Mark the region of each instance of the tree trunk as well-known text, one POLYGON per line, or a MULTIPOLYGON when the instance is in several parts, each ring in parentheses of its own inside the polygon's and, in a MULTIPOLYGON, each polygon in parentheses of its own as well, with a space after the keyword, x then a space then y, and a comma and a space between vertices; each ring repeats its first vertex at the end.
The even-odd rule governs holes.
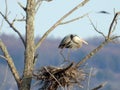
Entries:
POLYGON ((19 90, 30 90, 32 77, 32 73, 34 65, 33 63, 34 59, 35 50, 34 37, 34 26, 35 12, 35 0, 27 0, 26 13, 26 41, 25 45, 26 43, 25 54, 25 60, 24 71, 20 86, 19 85, 19 90))

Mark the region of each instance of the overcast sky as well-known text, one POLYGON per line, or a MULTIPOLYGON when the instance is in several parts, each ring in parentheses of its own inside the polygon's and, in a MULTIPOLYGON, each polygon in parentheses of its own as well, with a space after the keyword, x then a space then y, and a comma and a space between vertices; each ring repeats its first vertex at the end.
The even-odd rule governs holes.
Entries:
MULTIPOLYGON (((80 8, 63 21, 65 21, 81 16, 86 13, 90 12, 89 16, 93 21, 97 28, 106 34, 108 31, 109 26, 114 15, 114 8, 116 11, 120 11, 120 0, 90 0, 84 7, 80 8), (104 14, 96 13, 100 11, 106 11, 110 13, 111 14, 104 14)), ((54 23, 69 11, 81 2, 84 0, 54 0, 51 2, 43 2, 39 9, 39 11, 37 12, 35 24, 35 36, 42 36, 54 23)), ((100 35, 96 33, 90 23, 87 17, 84 18, 79 20, 71 23, 59 26, 52 32, 50 33, 49 37, 57 38, 59 37, 63 38, 65 35, 73 33, 74 34, 76 34, 83 38, 87 38, 92 37, 100 35)), ((19 1, 25 5, 25 1, 27 0, 8 0, 8 11, 10 11, 9 17, 8 17, 10 21, 14 19, 16 16, 16 14, 19 19, 22 15, 25 15, 25 12, 17 5, 17 1, 19 1)), ((5 33, 9 34, 13 34, 17 36, 18 35, 11 30, 6 22, 4 22, 2 30, 1 29, 0 34, 5 33)), ((15 23, 15 25, 20 31, 24 36, 25 31, 25 27, 24 24, 26 23, 18 22, 20 23, 15 23)), ((4 0, 0 0, 0 11, 4 13, 5 11, 5 5, 4 0)), ((120 23, 118 23, 118 26, 115 33, 113 34, 119 34, 120 36, 120 23)), ((0 17, 0 23, 2 20, 1 15, 0 17)))

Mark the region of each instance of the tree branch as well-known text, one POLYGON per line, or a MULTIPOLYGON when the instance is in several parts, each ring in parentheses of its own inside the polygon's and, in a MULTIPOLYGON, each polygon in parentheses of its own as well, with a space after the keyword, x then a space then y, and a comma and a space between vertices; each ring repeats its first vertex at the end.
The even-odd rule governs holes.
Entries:
POLYGON ((25 48, 25 42, 20 32, 19 33, 19 29, 18 31, 14 26, 13 23, 9 23, 11 22, 7 19, 8 18, 1 13, 3 12, 0 12, 1 15, 9 25, 18 35, 22 41, 25 48))
POLYGON ((7 60, 7 58, 2 55, 0 55, 0 58, 4 58, 2 59, 7 60))
POLYGON ((90 71, 88 75, 88 81, 87 86, 87 90, 89 90, 90 86, 91 76, 92 76, 93 68, 91 66, 90 71))
POLYGON ((110 25, 109 32, 108 30, 108 35, 106 36, 102 33, 98 31, 92 22, 91 22, 93 27, 95 30, 96 31, 104 36, 105 40, 96 48, 87 55, 81 60, 76 64, 77 69, 81 64, 83 64, 84 63, 94 55, 101 49, 110 42, 111 42, 115 39, 119 38, 120 36, 115 36, 113 37, 111 36, 112 32, 112 28, 116 19, 119 14, 120 16, 120 12, 117 12, 114 17, 110 25), (107 37, 107 38, 106 39, 106 37, 107 37))
POLYGON ((104 87, 107 83, 108 82, 105 82, 96 87, 91 90, 97 90, 104 87))
POLYGON ((84 1, 80 3, 80 4, 75 7, 70 11, 67 13, 62 17, 49 29, 42 37, 38 42, 36 46, 36 50, 46 38, 50 32, 54 30, 62 21, 76 10, 81 7, 85 5, 89 0, 84 0, 84 1))
POLYGON ((96 48, 87 55, 81 60, 76 64, 76 66, 77 68, 84 63, 94 55, 101 49, 110 42, 105 40, 104 42, 103 42, 96 48))
POLYGON ((19 2, 17 2, 20 7, 25 11, 26 11, 26 8, 19 2))
POLYGON ((3 26, 3 21, 5 20, 2 20, 1 23, 0 27, 0 31, 1 31, 3 26))
POLYGON ((42 0, 36 7, 35 13, 37 13, 37 12, 40 7, 42 3, 42 0))
POLYGON ((83 18, 89 14, 90 13, 87 13, 79 17, 69 20, 69 21, 62 22, 58 25, 62 25, 70 23, 78 20, 83 18))
POLYGON ((2 58, 6 59, 7 62, 12 73, 15 79, 19 86, 20 82, 20 78, 19 73, 18 73, 13 61, 13 60, 9 54, 6 47, 5 47, 4 43, 0 40, 0 47, 3 53, 4 57, 2 58))
POLYGON ((102 32, 97 29, 92 21, 88 15, 88 18, 95 31, 102 35, 105 39, 107 37, 102 33, 104 32, 102 32))
POLYGON ((60 87, 64 89, 60 83, 55 77, 52 73, 50 73, 48 69, 45 67, 43 68, 49 73, 52 78, 54 78, 54 80, 58 83, 60 87))
MULTIPOLYGON (((117 12, 114 16, 114 17, 111 23, 109 28, 108 37, 106 38, 110 38, 110 36, 112 32, 112 28, 114 25, 114 24, 116 21, 117 16, 120 14, 120 12, 117 12)), ((115 24, 115 26, 116 26, 116 25, 115 24)), ((115 27, 114 26, 114 28, 115 28, 115 27)))

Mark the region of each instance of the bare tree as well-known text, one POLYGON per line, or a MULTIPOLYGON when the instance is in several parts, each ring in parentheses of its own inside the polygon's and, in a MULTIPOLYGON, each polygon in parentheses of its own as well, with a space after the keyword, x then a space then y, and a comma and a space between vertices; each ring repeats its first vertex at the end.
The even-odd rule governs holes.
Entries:
MULTIPOLYGON (((62 21, 76 10, 85 5, 89 0, 84 0, 79 4, 67 13, 62 17, 52 26, 48 29, 37 43, 35 43, 34 33, 35 29, 35 25, 34 27, 35 21, 35 16, 42 2, 45 1, 49 2, 53 0, 27 0, 27 2, 26 6, 24 6, 20 3, 18 1, 18 5, 25 11, 26 15, 27 16, 22 16, 24 17, 20 19, 14 18, 12 22, 7 18, 9 18, 8 16, 9 14, 7 4, 7 0, 5 0, 6 4, 6 11, 4 15, 1 11, 0 13, 3 18, 8 24, 12 29, 13 31, 17 33, 21 40, 23 44, 25 49, 24 56, 24 68, 22 77, 21 78, 14 64, 13 59, 9 53, 6 46, 2 40, 0 40, 0 46, 2 53, 2 55, 0 55, 0 58, 3 58, 7 63, 14 77, 17 84, 19 90, 30 90, 31 86, 32 77, 34 76, 36 78, 43 81, 44 83, 44 88, 50 90, 55 90, 61 87, 63 88, 65 87, 69 87, 72 83, 72 85, 77 84, 81 87, 81 81, 86 78, 84 78, 85 76, 85 72, 82 70, 78 68, 90 58, 94 55, 102 48, 110 42, 112 42, 116 39, 120 37, 120 36, 113 36, 112 34, 115 30, 115 28, 117 24, 118 19, 117 18, 120 14, 120 12, 117 12, 114 17, 111 23, 110 27, 108 31, 108 35, 104 35, 104 33, 100 32, 95 26, 90 18, 89 19, 91 23, 91 24, 95 30, 97 32, 103 36, 104 37, 104 41, 96 48, 77 63, 72 63, 69 65, 63 68, 55 67, 49 67, 51 66, 41 68, 39 72, 41 72, 42 73, 33 74, 34 67, 36 58, 37 58, 36 52, 38 48, 46 38, 50 32, 51 33, 57 26, 66 24, 80 19, 87 15, 88 15, 88 13, 83 15, 83 16, 75 18, 65 22, 62 21), (25 40, 22 36, 19 29, 17 29, 14 25, 15 21, 16 23, 18 21, 24 21, 25 23, 25 40)), ((97 90, 97 86, 96 88, 92 89, 93 90, 97 90)), ((104 86, 105 85, 101 85, 100 88, 104 86)), ((1 25, 2 27, 2 24, 1 25)))
MULTIPOLYGON (((34 32, 35 28, 34 26, 35 20, 35 16, 40 6, 43 1, 47 1, 49 2, 53 0, 27 0, 27 2, 26 6, 24 6, 20 3, 18 1, 18 5, 25 11, 26 15, 25 17, 24 15, 22 19, 20 19, 14 18, 12 22, 10 21, 9 20, 8 14, 9 15, 8 9, 7 0, 5 0, 6 7, 5 14, 3 14, 0 10, 0 13, 3 18, 8 24, 12 29, 13 31, 17 33, 21 40, 23 44, 25 49, 24 56, 24 68, 22 77, 20 77, 20 76, 17 69, 16 68, 14 64, 14 60, 13 59, 9 53, 6 46, 3 42, 4 41, 0 40, 0 47, 3 54, 1 56, 0 54, 0 58, 1 58, 5 59, 15 79, 19 90, 30 90, 32 77, 32 73, 34 68, 34 61, 36 58, 36 51, 41 44, 46 38, 50 32, 54 30, 55 28, 61 24, 62 24, 62 21, 76 10, 81 7, 85 5, 89 0, 84 0, 74 8, 67 13, 62 17, 52 26, 51 27, 42 37, 37 43, 36 45, 35 43, 34 32), (25 24, 25 29, 26 27, 25 32, 26 32, 25 35, 25 39, 24 39, 19 31, 21 31, 15 27, 14 24, 15 22, 19 21, 23 21, 27 22, 25 24)), ((80 18, 79 16, 78 20, 80 18)))

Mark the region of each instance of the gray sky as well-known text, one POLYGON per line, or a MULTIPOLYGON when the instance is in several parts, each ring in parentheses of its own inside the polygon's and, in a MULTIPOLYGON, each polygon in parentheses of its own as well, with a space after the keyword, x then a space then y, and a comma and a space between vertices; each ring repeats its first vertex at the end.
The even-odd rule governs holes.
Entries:
MULTIPOLYGON (((86 13, 91 12, 89 16, 90 16, 97 28, 106 34, 108 30, 109 26, 114 15, 114 13, 113 9, 115 8, 116 11, 120 11, 120 1, 118 0, 90 0, 84 7, 80 8, 63 21, 65 21, 81 16, 86 13), (106 11, 110 13, 111 14, 104 14, 96 13, 100 11, 106 11)), ((69 11, 77 5, 84 0, 54 0, 51 2, 43 2, 39 9, 39 11, 37 12, 35 24, 35 36, 42 36, 54 23, 69 11)), ((68 24, 58 26, 54 31, 50 33, 49 37, 53 37, 55 38, 62 37, 62 38, 66 35, 71 33, 76 34, 83 38, 87 38, 92 37, 100 35, 96 33, 90 23, 87 17, 84 18, 79 20, 68 24)), ((17 5, 17 1, 19 1, 25 5, 25 1, 27 0, 8 0, 8 11, 10 11, 11 12, 8 18, 9 18, 10 22, 12 20, 16 17, 16 14, 19 19, 22 15, 21 14, 25 15, 24 11, 17 5)), ((1 32, 0 33, 3 34, 1 33, 13 34, 17 36, 12 29, 9 28, 8 23, 7 25, 5 21, 1 32)), ((25 32, 25 28, 24 23, 18 22, 20 23, 15 23, 15 25, 20 31, 23 35, 25 32)), ((0 0, 0 11, 5 12, 5 5, 4 0, 0 0)), ((118 22, 118 25, 115 33, 113 34, 119 34, 120 36, 120 22, 118 22)), ((0 15, 0 23, 2 19, 0 15)))

